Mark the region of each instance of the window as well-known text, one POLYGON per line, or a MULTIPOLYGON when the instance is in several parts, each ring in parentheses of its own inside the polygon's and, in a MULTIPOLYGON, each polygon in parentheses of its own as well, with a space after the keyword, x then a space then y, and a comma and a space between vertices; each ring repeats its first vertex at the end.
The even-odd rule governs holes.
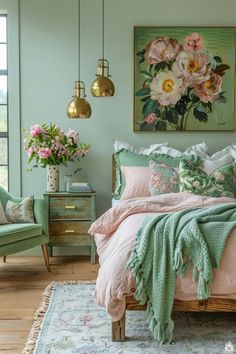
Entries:
POLYGON ((7 15, 0 15, 0 185, 4 187, 4 188, 8 190, 8 76, 7 53, 7 15))

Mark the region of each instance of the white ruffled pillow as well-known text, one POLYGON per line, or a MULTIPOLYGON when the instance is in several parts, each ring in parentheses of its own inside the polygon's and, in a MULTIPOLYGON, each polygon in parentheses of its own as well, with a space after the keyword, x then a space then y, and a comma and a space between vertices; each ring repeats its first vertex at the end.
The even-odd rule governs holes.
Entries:
POLYGON ((174 148, 167 146, 162 146, 159 151, 154 151, 153 153, 161 153, 169 155, 173 157, 180 157, 184 155, 185 156, 196 155, 202 157, 203 157, 207 156, 206 152, 207 150, 207 146, 205 142, 202 142, 202 143, 194 145, 189 147, 183 152, 174 148))
POLYGON ((179 157, 184 155, 186 156, 193 155, 197 155, 201 157, 209 156, 206 153, 208 147, 205 141, 203 142, 189 147, 183 152, 176 149, 168 146, 168 142, 157 144, 153 144, 146 148, 141 147, 141 148, 136 147, 128 143, 117 140, 115 140, 114 143, 114 152, 116 153, 122 150, 123 149, 130 151, 131 151, 137 154, 148 155, 155 153, 167 154, 173 157, 179 157))
POLYGON ((236 163, 236 145, 230 145, 215 153, 211 155, 205 154, 205 156, 198 155, 202 157, 202 166, 201 166, 206 172, 211 173, 218 168, 221 167, 226 164, 234 162, 236 163))
POLYGON ((220 167, 222 167, 222 166, 233 162, 234 160, 230 154, 225 155, 217 159, 206 158, 202 159, 202 166, 201 166, 206 172, 210 174, 211 173, 220 167))
POLYGON ((116 153, 124 149, 132 152, 137 154, 148 155, 152 154, 155 150, 156 151, 160 152, 161 148, 168 145, 168 142, 157 144, 153 144, 146 148, 142 147, 136 147, 129 143, 117 140, 115 140, 113 144, 114 148, 114 152, 116 153))

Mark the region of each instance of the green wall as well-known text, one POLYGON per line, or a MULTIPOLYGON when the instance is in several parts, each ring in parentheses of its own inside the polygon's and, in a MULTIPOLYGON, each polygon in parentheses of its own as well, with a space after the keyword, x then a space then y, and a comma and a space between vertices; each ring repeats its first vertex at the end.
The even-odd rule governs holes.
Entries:
MULTIPOLYGON (((80 181, 89 181, 97 191, 98 197, 97 201, 99 214, 110 206, 111 198, 111 177, 112 143, 113 139, 120 139, 140 146, 152 143, 168 141, 174 147, 183 149, 191 144, 206 140, 209 146, 209 151, 213 152, 227 145, 235 142, 235 133, 213 133, 149 132, 133 133, 132 128, 133 100, 133 25, 212 26, 235 26, 236 0, 230 0, 164 0, 105 0, 105 55, 110 61, 112 78, 116 88, 116 95, 112 98, 92 98, 90 92, 90 86, 96 71, 97 60, 101 54, 101 0, 81 0, 81 79, 86 82, 87 96, 93 111, 91 119, 85 120, 69 120, 66 116, 66 107, 72 96, 74 82, 77 78, 78 67, 77 48, 78 44, 77 27, 77 0, 20 0, 20 26, 21 126, 27 128, 36 123, 55 122, 64 129, 73 128, 80 131, 82 140, 92 145, 91 153, 80 163, 83 169, 80 177, 80 181)), ((23 195, 35 194, 40 197, 46 188, 46 170, 36 169, 31 173, 25 171, 28 167, 25 153, 22 150, 22 189, 23 195)), ((9 2, 18 2, 13 0, 9 2)))

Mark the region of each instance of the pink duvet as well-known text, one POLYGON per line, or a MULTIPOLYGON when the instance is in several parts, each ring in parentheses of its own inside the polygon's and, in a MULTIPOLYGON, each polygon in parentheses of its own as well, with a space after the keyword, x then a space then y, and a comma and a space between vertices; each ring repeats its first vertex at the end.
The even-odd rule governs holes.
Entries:
MULTIPOLYGON (((125 296, 134 292, 135 288, 135 282, 129 269, 126 269, 126 265, 131 253, 137 232, 143 221, 146 216, 164 212, 172 212, 194 207, 204 207, 216 204, 229 203, 236 203, 236 199, 226 198, 212 198, 193 195, 186 193, 173 193, 159 196, 127 200, 120 203, 106 212, 96 221, 92 225, 89 232, 95 235, 95 239, 100 262, 100 266, 94 295, 98 304, 106 308, 112 317, 113 321, 117 321, 122 317, 125 307, 125 296)), ((220 268, 214 271, 214 279, 211 286, 211 296, 236 299, 236 227, 229 237, 226 245, 220 268)), ((191 271, 182 279, 177 277, 175 298, 189 300, 196 299, 196 287, 191 278, 191 271)))

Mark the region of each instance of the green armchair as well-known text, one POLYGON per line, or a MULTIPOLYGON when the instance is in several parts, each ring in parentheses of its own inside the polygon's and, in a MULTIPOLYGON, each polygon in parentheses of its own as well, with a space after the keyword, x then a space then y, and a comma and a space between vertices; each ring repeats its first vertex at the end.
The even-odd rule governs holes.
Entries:
MULTIPOLYGON (((32 248, 36 246, 41 245, 46 266, 48 271, 50 271, 48 251, 47 245, 49 241, 48 230, 48 216, 45 201, 42 199, 34 199, 34 209, 35 223, 14 223, 10 224, 0 225, 0 256, 3 256, 4 263, 6 260, 6 256, 12 254, 26 250, 32 248)), ((18 198, 13 196, 0 187, 0 200, 4 209, 8 200, 11 200, 15 202, 20 202, 23 198, 18 198)))

